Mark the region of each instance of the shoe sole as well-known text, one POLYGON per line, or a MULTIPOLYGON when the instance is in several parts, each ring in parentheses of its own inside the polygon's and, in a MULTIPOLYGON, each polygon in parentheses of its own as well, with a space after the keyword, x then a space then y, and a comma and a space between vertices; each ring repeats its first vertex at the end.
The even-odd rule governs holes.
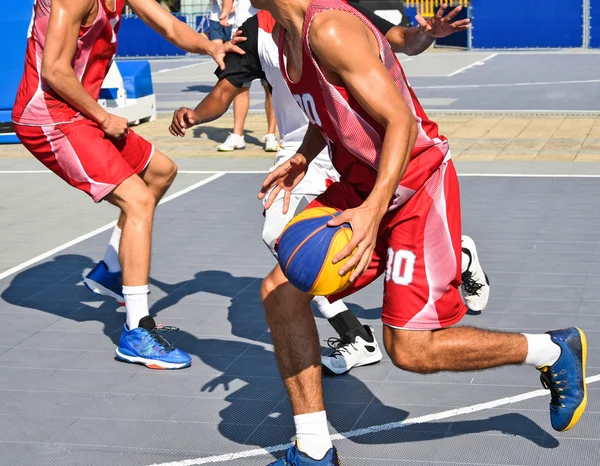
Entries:
POLYGON ((565 429, 561 430, 562 432, 567 431, 574 427, 577 423, 583 414, 585 410, 587 403, 587 393, 586 372, 587 350, 587 342, 586 337, 584 333, 580 328, 576 328, 579 333, 581 339, 582 351, 583 384, 584 388, 584 396, 582 401, 576 410, 571 420, 571 421, 565 429))
POLYGON ((113 298, 121 306, 125 306, 124 298, 121 296, 106 288, 93 280, 87 278, 83 278, 82 281, 85 286, 93 293, 97 295, 102 296, 113 298))
POLYGON ((330 375, 340 376, 349 373, 353 369, 359 367, 364 367, 374 365, 379 363, 382 359, 381 353, 379 356, 373 357, 367 359, 363 362, 358 363, 354 365, 347 370, 343 372, 336 372, 331 369, 326 365, 322 363, 320 364, 325 372, 330 375))
POLYGON ((187 363, 178 364, 161 362, 161 361, 152 360, 140 357, 135 357, 122 354, 117 347, 115 351, 117 359, 126 362, 130 363, 143 365, 150 369, 161 370, 174 370, 186 368, 191 366, 191 362, 187 363))
POLYGON ((217 151, 220 152, 232 152, 236 150, 243 150, 247 147, 243 146, 245 147, 238 147, 231 149, 223 149, 217 148, 217 151))
POLYGON ((274 149, 264 149, 264 152, 271 153, 279 152, 277 148, 274 149))

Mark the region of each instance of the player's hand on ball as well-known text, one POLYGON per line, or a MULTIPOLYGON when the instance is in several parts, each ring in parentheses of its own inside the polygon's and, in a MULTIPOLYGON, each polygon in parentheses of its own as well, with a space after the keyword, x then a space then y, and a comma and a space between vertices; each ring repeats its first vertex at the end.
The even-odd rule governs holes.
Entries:
POLYGON ((172 122, 169 128, 170 133, 174 136, 178 136, 183 137, 185 136, 186 129, 190 128, 202 122, 201 120, 194 110, 182 107, 175 111, 173 117, 172 122))
POLYGON ((104 121, 100 125, 102 131, 108 136, 112 138, 119 139, 126 137, 128 130, 128 120, 124 118, 112 114, 108 114, 104 121))
POLYGON ((288 210, 292 191, 304 177, 308 168, 308 164, 305 157, 301 154, 297 154, 268 174, 264 181, 257 198, 261 200, 268 196, 267 200, 264 205, 265 210, 269 209, 274 201, 277 197, 280 191, 284 190, 284 198, 283 213, 286 214, 288 210))
POLYGON ((332 259, 334 264, 351 255, 350 258, 338 272, 342 276, 356 266, 350 277, 350 282, 353 282, 364 273, 370 264, 377 239, 378 230, 381 219, 380 209, 372 208, 365 204, 356 208, 347 210, 338 216, 328 222, 328 226, 336 226, 345 223, 349 223, 352 228, 352 237, 348 244, 332 259))
POLYGON ((419 15, 415 15, 415 20, 418 22, 421 33, 436 38, 441 38, 446 37, 456 32, 463 31, 469 28, 471 23, 471 19, 465 19, 451 22, 457 15, 462 10, 461 6, 456 7, 445 16, 444 14, 449 5, 445 4, 442 4, 435 16, 426 19, 419 15))

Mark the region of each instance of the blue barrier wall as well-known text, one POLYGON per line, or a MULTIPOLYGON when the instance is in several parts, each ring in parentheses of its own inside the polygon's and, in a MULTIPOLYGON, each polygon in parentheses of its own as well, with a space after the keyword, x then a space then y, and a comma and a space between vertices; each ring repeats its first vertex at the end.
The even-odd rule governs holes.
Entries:
POLYGON ((582 47, 583 43, 583 0, 545 0, 541 2, 537 0, 507 0, 500 2, 495 2, 488 0, 471 0, 474 28, 472 32, 472 48, 524 48, 545 47, 549 48, 582 47))
MULTIPOLYGON (((436 46, 451 47, 463 48, 467 49, 471 46, 469 45, 470 39, 471 29, 466 29, 468 30, 458 32, 444 38, 439 38, 435 41, 436 46)), ((472 14, 471 7, 467 8, 463 8, 454 19, 453 21, 463 20, 464 19, 471 18, 472 14)), ((446 11, 446 16, 453 9, 449 7, 446 11)))
POLYGON ((590 41, 589 46, 592 48, 600 48, 600 0, 590 0, 590 41))
MULTIPOLYGON (((135 16, 124 16, 120 28, 118 36, 118 46, 117 55, 121 57, 152 56, 182 56, 187 54, 173 45, 145 24, 142 20, 135 16)), ((181 21, 186 22, 186 17, 182 15, 175 15, 181 21)))
MULTIPOLYGON (((12 132, 12 127, 2 124, 11 121, 11 113, 17 91, 23 72, 28 29, 31 20, 33 0, 21 0, 17 2, 2 2, 0 6, 0 43, 4 44, 0 76, 0 126, 2 126, 0 133, 12 132)), ((0 135, 0 142, 17 142, 16 136, 8 138, 0 135)))

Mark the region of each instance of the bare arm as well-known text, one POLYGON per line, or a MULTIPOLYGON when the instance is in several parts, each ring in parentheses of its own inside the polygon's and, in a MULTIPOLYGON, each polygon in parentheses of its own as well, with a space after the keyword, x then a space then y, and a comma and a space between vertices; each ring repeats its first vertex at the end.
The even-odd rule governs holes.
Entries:
POLYGON ((311 47, 323 70, 327 70, 328 74, 337 76, 366 111, 385 128, 380 164, 376 183, 365 203, 375 208, 380 218, 387 211, 388 205, 406 169, 417 136, 417 127, 415 119, 390 75, 380 59, 377 44, 372 33, 359 19, 347 13, 335 11, 328 11, 318 15, 310 32, 311 47), (348 43, 352 44, 352 54, 347 53, 348 43))
POLYGON ((457 21, 453 23, 451 22, 462 9, 461 6, 456 7, 445 16, 443 16, 447 8, 447 4, 443 4, 434 17, 426 19, 419 15, 415 17, 420 26, 412 28, 399 26, 395 26, 388 31, 385 36, 395 53, 403 53, 410 56, 418 55, 426 50, 432 45, 436 38, 442 38, 457 32, 466 30, 470 27, 471 19, 465 19, 457 21))
POLYGON ((110 114, 104 109, 89 95, 76 75, 72 65, 72 61, 76 50, 80 27, 94 7, 94 0, 53 0, 42 60, 42 77, 59 96, 79 111, 97 123, 110 137, 122 137, 127 129, 127 120, 110 114))
POLYGON ((305 158, 307 164, 310 164, 325 148, 327 144, 321 132, 318 127, 311 123, 309 123, 307 131, 303 139, 302 145, 298 148, 297 153, 301 155, 305 158))
POLYGON ((219 21, 220 20, 222 25, 226 27, 230 14, 232 13, 233 7, 233 0, 223 0, 222 4, 221 13, 219 17, 219 21))
POLYGON ((199 124, 214 121, 223 115, 230 106, 239 89, 234 86, 226 79, 221 79, 204 99, 196 106, 194 110, 183 107, 175 112, 169 129, 172 135, 184 137, 187 129, 199 124))
POLYGON ((415 119, 390 75, 380 59, 378 45, 375 37, 365 24, 355 16, 346 12, 330 10, 319 14, 313 21, 309 38, 311 47, 325 75, 333 82, 340 80, 368 113, 385 129, 381 155, 376 180, 371 192, 361 206, 345 211, 328 224, 337 225, 347 222, 351 224, 353 231, 352 240, 333 259, 334 263, 351 256, 340 269, 341 276, 352 270, 350 281, 356 280, 368 267, 376 244, 379 225, 396 189, 407 168, 417 135, 417 125, 415 119), (347 44, 352 44, 352 54, 348 53, 347 44))
POLYGON ((202 35, 194 31, 185 23, 179 20, 154 0, 127 0, 127 2, 135 12, 144 22, 174 45, 188 52, 194 53, 207 54, 211 56, 223 70, 224 67, 223 60, 225 53, 233 51, 242 54, 245 53, 234 44, 245 39, 241 38, 236 38, 231 42, 219 45, 215 44, 202 35))

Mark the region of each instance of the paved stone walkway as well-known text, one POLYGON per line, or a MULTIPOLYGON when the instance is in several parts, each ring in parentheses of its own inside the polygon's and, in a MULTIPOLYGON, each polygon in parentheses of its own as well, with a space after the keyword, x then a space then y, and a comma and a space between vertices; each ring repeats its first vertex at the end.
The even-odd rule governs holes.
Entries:
MULTIPOLYGON (((463 161, 490 161, 494 160, 584 162, 600 161, 600 116, 575 116, 561 115, 554 116, 455 114, 430 114, 432 118, 439 123, 441 133, 449 138, 454 158, 463 161)), ((215 147, 225 140, 233 124, 233 116, 229 114, 214 122, 194 128, 186 138, 175 138, 168 133, 169 115, 160 116, 157 121, 140 125, 134 129, 151 141, 162 151, 174 158, 199 158, 216 157, 247 158, 272 158, 273 154, 263 152, 261 140, 266 130, 265 114, 253 113, 248 115, 246 123, 246 149, 228 153, 219 153, 215 147)), ((26 152, 20 145, 0 146, 0 156, 28 156, 26 152)))

